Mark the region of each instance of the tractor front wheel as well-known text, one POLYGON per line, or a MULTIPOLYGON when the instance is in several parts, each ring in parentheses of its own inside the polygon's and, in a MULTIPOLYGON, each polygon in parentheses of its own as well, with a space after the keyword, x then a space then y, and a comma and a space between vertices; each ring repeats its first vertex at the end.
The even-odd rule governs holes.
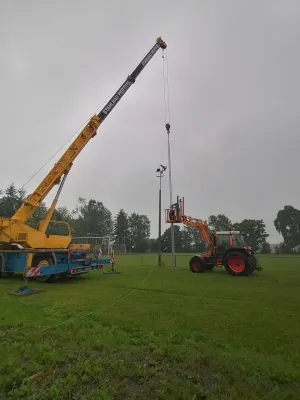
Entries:
POLYGON ((230 275, 237 276, 242 276, 249 275, 253 272, 253 268, 247 255, 241 252, 232 252, 225 256, 224 261, 224 265, 226 270, 230 275))
POLYGON ((203 261, 200 257, 196 256, 194 256, 190 259, 189 263, 190 269, 193 273, 202 273, 205 271, 205 267, 203 261))

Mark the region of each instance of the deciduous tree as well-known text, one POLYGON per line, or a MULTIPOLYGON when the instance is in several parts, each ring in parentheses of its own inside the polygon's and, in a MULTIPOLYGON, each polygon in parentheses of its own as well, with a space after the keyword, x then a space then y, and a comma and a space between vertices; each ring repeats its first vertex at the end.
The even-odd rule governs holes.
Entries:
POLYGON ((217 215, 213 215, 209 216, 208 220, 208 224, 211 230, 216 231, 225 231, 229 229, 230 225, 230 221, 228 217, 223 214, 219 214, 217 215))
POLYGON ((260 251, 263 254, 269 254, 273 251, 271 251, 271 247, 269 243, 265 241, 265 243, 263 243, 263 244, 260 251))
POLYGON ((12 183, 3 191, 2 196, 0 199, 0 216, 8 218, 11 218, 13 215, 18 209, 21 206, 25 199, 25 191, 22 189, 17 189, 14 184, 15 183, 12 183))
MULTIPOLYGON (((166 229, 162 236, 162 251, 165 252, 171 252, 172 250, 171 231, 171 226, 167 229, 166 229)), ((180 252, 182 245, 182 233, 179 226, 174 224, 174 236, 175 250, 176 252, 180 252)))
POLYGON ((129 229, 129 218, 127 213, 122 209, 121 209, 115 217, 114 220, 114 231, 113 229, 114 242, 119 245, 117 246, 123 245, 126 249, 126 251, 131 251, 129 229))
POLYGON ((185 226, 181 231, 181 247, 180 251, 184 253, 188 253, 201 252, 205 251, 205 246, 202 240, 198 229, 194 227, 189 226, 185 226))
POLYGON ((290 205, 286 205, 282 210, 278 211, 276 219, 274 220, 274 224, 277 231, 279 233, 283 236, 284 242, 287 248, 292 249, 300 244, 300 210, 297 209, 290 205))
POLYGON ((112 234, 113 227, 112 214, 110 210, 104 206, 102 202, 91 199, 87 202, 84 198, 79 198, 77 207, 74 213, 76 217, 73 223, 73 229, 74 233, 78 236, 85 236, 91 234, 102 236, 108 236, 112 234))
POLYGON ((248 219, 244 219, 242 222, 233 224, 233 229, 244 232, 247 235, 246 240, 248 245, 253 247, 257 251, 261 251, 262 247, 266 244, 266 238, 269 236, 266 231, 266 227, 264 222, 261 218, 261 220, 248 219))
POLYGON ((129 234, 129 238, 131 245, 133 251, 138 252, 146 252, 150 243, 148 241, 150 236, 150 222, 149 218, 145 215, 141 215, 136 213, 132 213, 129 217, 128 224, 129 234))

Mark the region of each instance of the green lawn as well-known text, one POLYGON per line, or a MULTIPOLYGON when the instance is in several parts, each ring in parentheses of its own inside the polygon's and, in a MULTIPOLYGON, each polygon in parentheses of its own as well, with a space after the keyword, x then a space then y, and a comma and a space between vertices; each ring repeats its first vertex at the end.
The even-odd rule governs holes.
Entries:
POLYGON ((152 267, 155 257, 117 257, 119 275, 105 275, 97 271, 81 277, 54 284, 42 284, 32 281, 30 287, 44 287, 46 291, 37 295, 19 298, 6 294, 20 286, 19 279, 0 279, 1 318, 0 331, 1 340, 0 355, 0 399, 6 399, 148 399, 300 399, 300 258, 261 257, 261 263, 264 269, 250 277, 231 277, 222 268, 203 274, 193 274, 183 267, 188 257, 180 257, 177 270, 167 267, 152 267))

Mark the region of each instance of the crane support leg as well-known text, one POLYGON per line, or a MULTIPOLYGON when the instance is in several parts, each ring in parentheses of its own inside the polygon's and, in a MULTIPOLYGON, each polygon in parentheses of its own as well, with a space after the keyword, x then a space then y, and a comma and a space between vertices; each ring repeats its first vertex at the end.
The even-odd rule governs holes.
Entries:
POLYGON ((39 293, 45 291, 44 289, 37 289, 28 287, 28 283, 27 272, 31 267, 34 254, 32 253, 28 253, 27 258, 27 260, 25 268, 23 277, 24 281, 24 286, 22 286, 18 289, 12 292, 7 293, 10 295, 19 296, 26 296, 39 293))

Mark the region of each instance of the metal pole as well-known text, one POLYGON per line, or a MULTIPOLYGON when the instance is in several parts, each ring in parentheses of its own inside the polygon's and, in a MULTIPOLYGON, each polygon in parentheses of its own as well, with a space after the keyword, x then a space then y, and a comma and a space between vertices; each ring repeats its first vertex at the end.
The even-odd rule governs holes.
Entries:
POLYGON ((158 265, 161 266, 161 179, 162 175, 160 172, 160 180, 159 197, 159 227, 158 244, 158 265))
MULTIPOLYGON (((168 154, 169 174, 169 182, 170 202, 170 206, 173 204, 172 199, 172 187, 171 168, 171 164, 170 145, 170 136, 169 138, 170 132, 170 124, 166 124, 167 133, 168 139, 168 154)), ((171 223, 171 236, 172 256, 172 267, 176 267, 175 245, 174 229, 174 225, 175 224, 171 223)))
POLYGON ((158 265, 161 266, 161 180, 164 175, 163 174, 164 171, 166 171, 167 167, 161 164, 160 167, 162 168, 159 168, 155 171, 160 174, 157 176, 160 180, 159 189, 159 207, 158 214, 159 218, 158 225, 158 265))

